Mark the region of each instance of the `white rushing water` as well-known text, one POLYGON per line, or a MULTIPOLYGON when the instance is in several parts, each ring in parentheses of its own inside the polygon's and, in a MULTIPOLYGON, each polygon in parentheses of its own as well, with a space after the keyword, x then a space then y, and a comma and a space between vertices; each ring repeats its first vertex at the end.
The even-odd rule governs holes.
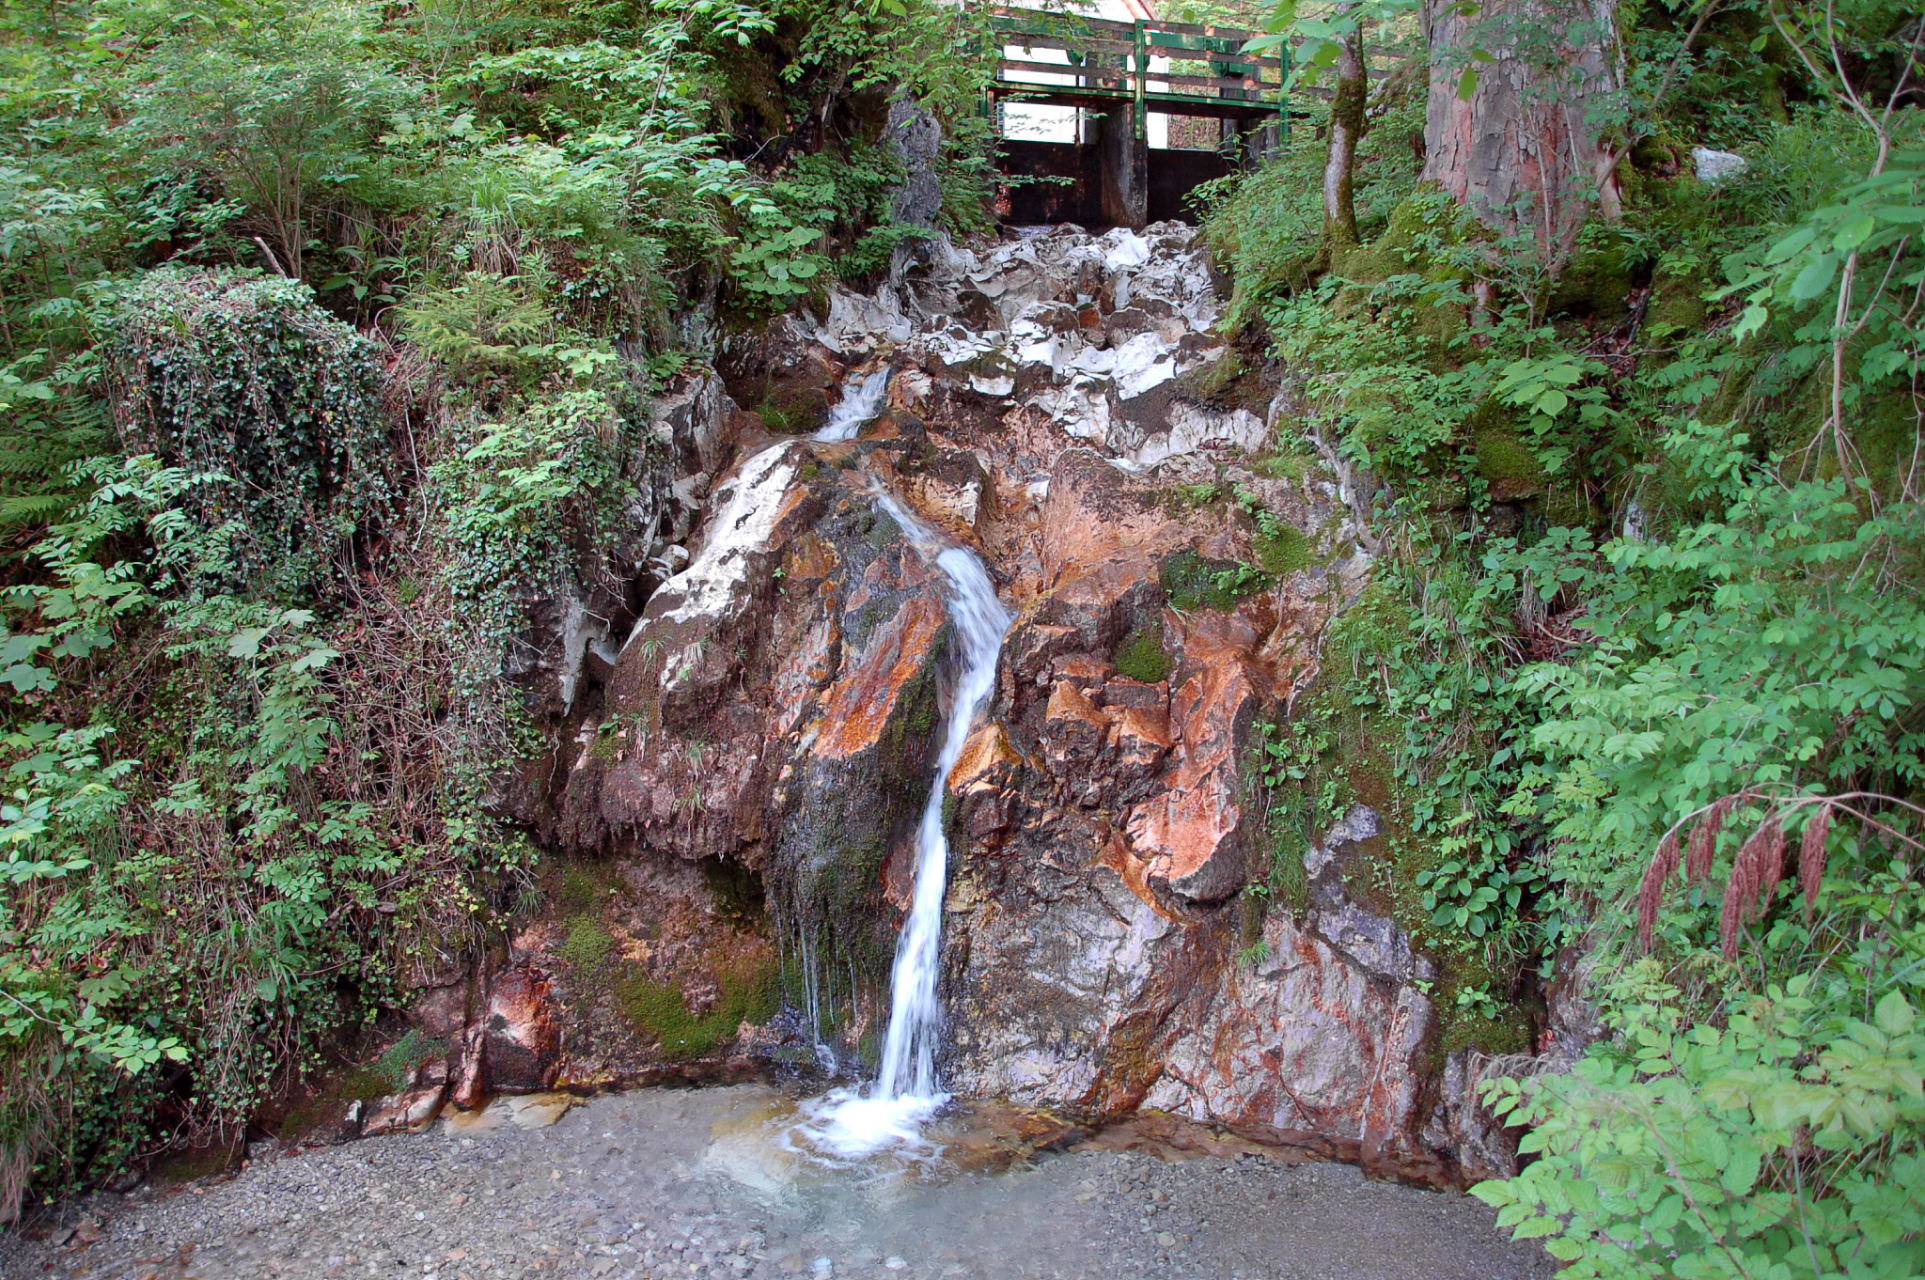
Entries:
POLYGON ((846 389, 842 400, 832 408, 827 423, 813 435, 816 440, 830 442, 853 439, 863 425, 874 419, 881 410, 890 375, 886 366, 868 375, 851 389, 846 389))
MULTIPOLYGON (((947 610, 959 652, 961 668, 929 792, 917 827, 914 895, 911 910, 900 935, 891 977, 891 1009, 879 1076, 867 1089, 836 1089, 806 1107, 799 1132, 815 1150, 837 1158, 856 1158, 894 1147, 921 1147, 920 1126, 946 1102, 933 1066, 942 1028, 942 1010, 937 990, 942 910, 949 854, 942 820, 948 777, 960 757, 975 718, 993 690, 1001 643, 1011 621, 981 560, 967 548, 947 544, 886 491, 878 490, 876 503, 896 521, 917 553, 934 563, 948 579, 947 610)), ((868 418, 843 420, 842 409, 856 401, 869 404, 869 418, 878 412, 888 378, 886 369, 871 375, 839 405, 817 439, 850 439, 868 418)))

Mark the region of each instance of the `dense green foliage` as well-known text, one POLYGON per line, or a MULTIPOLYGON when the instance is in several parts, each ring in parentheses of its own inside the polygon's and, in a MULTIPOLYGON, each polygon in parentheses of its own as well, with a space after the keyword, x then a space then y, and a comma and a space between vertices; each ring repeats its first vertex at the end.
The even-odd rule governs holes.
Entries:
MULTIPOLYGON (((268 1094, 311 1069, 333 1037, 374 1021, 409 983, 481 949, 534 890, 533 849, 490 817, 487 793, 526 742, 523 694, 506 673, 531 602, 556 586, 599 581, 611 527, 651 466, 647 398, 705 351, 711 333, 884 270, 896 245, 927 230, 891 222, 890 189, 903 175, 882 134, 892 95, 908 95, 949 121, 940 168, 949 230, 982 223, 973 18, 926 2, 865 8, 806 0, 564 4, 540 0, 389 6, 330 0, 179 6, 135 0, 9 5, 0 24, 0 762, 0 1221, 28 1185, 50 1194, 169 1145, 233 1138, 268 1094)), ((746 978, 730 999, 762 999, 746 978)))
POLYGON ((1374 585, 1332 628, 1322 677, 1266 739, 1261 770, 1277 840, 1270 876, 1251 893, 1288 906, 1301 890, 1303 842, 1359 799, 1385 812, 1389 839, 1366 892, 1440 958, 1445 1047, 1482 1049, 1494 1112, 1529 1127, 1524 1175, 1478 1188, 1525 1237, 1542 1237, 1583 1276, 1908 1276, 1920 1272, 1925 976, 1918 875, 1925 822, 1925 476, 1920 473, 1925 337, 1925 158, 1916 16, 1877 5, 1619 10, 1629 86, 1604 134, 1621 149, 1622 218, 1592 217, 1566 261, 1528 223, 1488 228, 1416 181, 1422 88, 1384 82, 1354 185, 1365 244, 1333 252, 1319 241, 1321 143, 1305 129, 1272 167, 1210 194, 1208 236, 1237 281, 1230 323, 1284 357, 1300 411, 1279 448, 1320 452, 1345 468, 1383 550, 1374 585), (1548 980, 1595 999, 1611 1033, 1576 1065, 1531 1056, 1523 1038, 1548 980), (1692 145, 1738 148, 1749 167, 1714 186, 1691 175, 1692 145))

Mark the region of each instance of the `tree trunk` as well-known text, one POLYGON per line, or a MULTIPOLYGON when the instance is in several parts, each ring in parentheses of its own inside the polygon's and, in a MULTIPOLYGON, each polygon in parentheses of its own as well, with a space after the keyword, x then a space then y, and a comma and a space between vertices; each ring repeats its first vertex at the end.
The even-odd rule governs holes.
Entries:
MULTIPOLYGON (((1337 77, 1333 96, 1323 186, 1324 215, 1323 240, 1326 253, 1349 248, 1359 242, 1353 195, 1353 176, 1357 146, 1365 130, 1368 80, 1363 50, 1363 32, 1360 24, 1358 30, 1339 41, 1339 54, 1335 65, 1337 77)), ((1354 8, 1354 4, 1340 4, 1337 11, 1340 15, 1354 8)))
POLYGON ((1619 201, 1613 150, 1601 140, 1599 119, 1622 82, 1615 28, 1616 0, 1489 0, 1470 18, 1459 13, 1455 0, 1423 0, 1423 21, 1430 52, 1424 179, 1433 181, 1487 225, 1505 232, 1530 230, 1554 271, 1567 261, 1583 222, 1595 205, 1615 217, 1619 201), (1476 85, 1467 100, 1457 96, 1466 69, 1476 72, 1476 85))

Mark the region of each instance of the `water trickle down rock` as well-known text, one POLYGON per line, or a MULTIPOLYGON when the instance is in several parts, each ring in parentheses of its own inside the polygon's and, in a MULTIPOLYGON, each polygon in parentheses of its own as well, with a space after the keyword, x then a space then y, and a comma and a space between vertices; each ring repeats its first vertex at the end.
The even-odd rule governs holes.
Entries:
POLYGON ((601 726, 587 726, 551 793, 548 828, 620 859, 724 860, 760 875, 780 926, 830 950, 824 965, 879 987, 911 887, 911 830, 927 781, 948 645, 940 580, 870 503, 863 472, 873 472, 944 536, 978 549, 1017 616, 1004 643, 994 696, 949 778, 952 857, 941 992, 953 1033, 942 1068, 950 1089, 1113 1116, 1150 1105, 1430 1177, 1449 1177, 1466 1137, 1443 1121, 1431 1065, 1434 1023, 1407 938, 1344 900, 1268 916, 1263 963, 1239 966, 1234 901, 1259 851, 1239 772, 1254 721, 1312 678, 1321 628, 1362 589, 1370 561, 1335 477, 1279 480, 1248 465, 1275 410, 1243 380, 1204 381, 1223 351, 1209 329, 1220 314, 1207 263, 1183 226, 1094 237, 1068 227, 974 251, 933 241, 926 265, 866 297, 836 289, 824 321, 793 314, 729 343, 719 366, 732 396, 786 431, 817 429, 856 372, 893 368, 880 414, 851 442, 785 441, 745 427, 733 471, 721 476, 687 568, 650 598, 610 680, 601 726), (1211 573, 1258 559, 1257 532, 1233 492, 1287 524, 1301 549, 1257 590, 1209 590, 1211 573), (1215 486, 1216 501, 1176 501, 1179 486, 1215 486))

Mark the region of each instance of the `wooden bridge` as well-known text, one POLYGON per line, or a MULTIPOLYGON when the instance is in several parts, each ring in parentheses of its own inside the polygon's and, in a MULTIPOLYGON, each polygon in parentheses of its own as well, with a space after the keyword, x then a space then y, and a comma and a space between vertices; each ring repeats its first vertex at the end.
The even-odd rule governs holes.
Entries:
POLYGON ((991 104, 1016 94, 1031 102, 1082 107, 1109 113, 1128 106, 1136 136, 1144 136, 1149 111, 1236 120, 1241 123, 1275 121, 1283 109, 1284 59, 1241 53, 1254 33, 1214 25, 1112 20, 1027 9, 1000 9, 992 21, 1004 53, 988 93, 991 104))
POLYGON ((1074 196, 1050 198, 1028 214, 1039 220, 1071 220, 1142 227, 1154 206, 1169 211, 1195 183, 1264 152, 1284 117, 1285 59, 1242 53, 1253 33, 1219 26, 1137 20, 1125 22, 1075 14, 1009 8, 997 10, 991 21, 1000 56, 993 81, 985 87, 985 109, 993 118, 1005 101, 1078 108, 1087 113, 1093 135, 1072 143, 1011 143, 1004 145, 1009 170, 1032 178, 1067 179, 1080 190, 1074 196), (1215 151, 1159 151, 1152 167, 1148 143, 1150 113, 1221 120, 1215 151))

